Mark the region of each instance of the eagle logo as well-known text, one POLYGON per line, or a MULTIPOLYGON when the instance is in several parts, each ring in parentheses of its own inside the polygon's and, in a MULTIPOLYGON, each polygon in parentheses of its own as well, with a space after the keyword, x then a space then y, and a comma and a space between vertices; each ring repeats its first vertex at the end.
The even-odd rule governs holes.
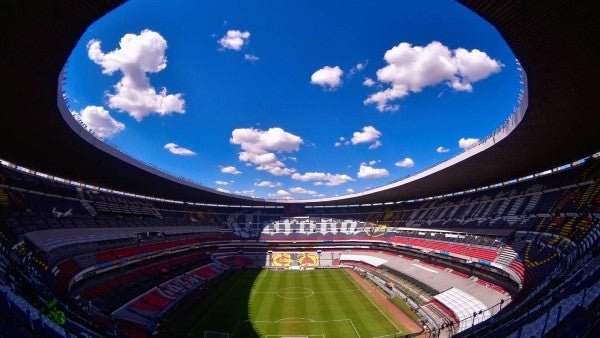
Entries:
POLYGON ((319 261, 318 256, 314 253, 300 253, 299 255, 298 253, 298 257, 297 261, 300 266, 307 267, 313 267, 318 265, 319 261))
POLYGON ((364 231, 367 236, 372 237, 380 237, 384 235, 387 231, 387 225, 383 224, 369 222, 365 224, 364 231))
POLYGON ((367 220, 364 227, 364 231, 367 236, 372 237, 380 237, 386 234, 387 230, 388 224, 392 224, 397 218, 397 214, 388 210, 384 212, 377 212, 370 215, 367 220))

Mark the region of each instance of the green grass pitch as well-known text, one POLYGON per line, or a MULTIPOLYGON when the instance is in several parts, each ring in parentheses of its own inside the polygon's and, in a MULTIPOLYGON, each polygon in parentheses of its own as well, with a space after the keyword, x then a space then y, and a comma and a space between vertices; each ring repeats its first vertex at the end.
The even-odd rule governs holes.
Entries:
POLYGON ((364 292, 362 288, 343 270, 331 269, 324 269, 305 271, 275 271, 257 270, 237 270, 215 285, 205 295, 186 300, 170 317, 168 326, 164 332, 168 337, 204 337, 204 331, 228 333, 230 337, 264 337, 268 338, 283 337, 387 337, 404 336, 408 331, 364 292))

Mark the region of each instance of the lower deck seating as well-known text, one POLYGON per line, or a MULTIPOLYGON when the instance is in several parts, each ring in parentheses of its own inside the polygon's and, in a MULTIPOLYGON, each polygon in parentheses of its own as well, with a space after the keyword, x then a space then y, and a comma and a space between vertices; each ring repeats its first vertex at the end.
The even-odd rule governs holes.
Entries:
POLYGON ((240 267, 245 268, 255 267, 256 263, 253 257, 240 255, 228 255, 222 256, 217 258, 219 262, 231 268, 234 267, 240 267))
POLYGON ((161 260, 150 264, 146 263, 110 272, 104 281, 100 282, 87 282, 80 286, 75 287, 75 296, 83 300, 90 300, 95 302, 98 307, 107 311, 111 311, 141 292, 151 289, 157 285, 174 277, 200 266, 210 263, 210 258, 205 252, 200 253, 193 253, 183 256, 164 258, 161 260))

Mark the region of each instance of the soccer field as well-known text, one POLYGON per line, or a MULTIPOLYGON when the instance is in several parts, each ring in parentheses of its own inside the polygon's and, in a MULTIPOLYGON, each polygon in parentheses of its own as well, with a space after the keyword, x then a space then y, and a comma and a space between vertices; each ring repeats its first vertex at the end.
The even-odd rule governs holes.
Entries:
POLYGON ((241 270, 235 272, 204 297, 190 306, 175 318, 170 319, 171 323, 166 333, 170 336, 204 337, 206 332, 213 332, 206 337, 227 337, 217 333, 227 333, 229 337, 389 337, 405 335, 408 331, 364 292, 362 288, 343 270, 322 270, 300 271, 241 270))

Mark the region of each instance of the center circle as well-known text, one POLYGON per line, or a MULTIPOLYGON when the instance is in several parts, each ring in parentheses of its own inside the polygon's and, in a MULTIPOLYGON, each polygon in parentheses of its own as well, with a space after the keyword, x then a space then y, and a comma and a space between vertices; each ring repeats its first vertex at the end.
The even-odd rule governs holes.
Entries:
POLYGON ((290 287, 286 288, 283 288, 276 291, 276 295, 282 298, 290 299, 294 299, 307 298, 313 295, 314 293, 311 289, 298 287, 290 287))

